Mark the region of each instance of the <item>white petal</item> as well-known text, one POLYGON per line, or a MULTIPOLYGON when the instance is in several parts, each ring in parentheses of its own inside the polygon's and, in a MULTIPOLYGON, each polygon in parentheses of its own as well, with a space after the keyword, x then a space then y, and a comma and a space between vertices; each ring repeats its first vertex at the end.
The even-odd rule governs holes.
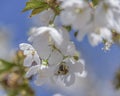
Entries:
POLYGON ((33 49, 35 48, 31 47, 33 46, 27 43, 22 43, 20 44, 19 45, 20 49, 23 50, 33 49))
POLYGON ((51 30, 49 32, 53 40, 59 45, 62 43, 63 39, 61 35, 57 30, 53 28, 48 28, 51 30))
POLYGON ((33 59, 32 54, 31 54, 27 56, 26 57, 24 60, 24 66, 29 67, 32 65, 33 59))
POLYGON ((74 74, 70 74, 70 75, 65 76, 64 81, 65 86, 71 86, 75 81, 75 75, 74 74))
POLYGON ((52 20, 55 14, 54 13, 52 9, 47 9, 49 10, 42 11, 39 16, 40 17, 35 20, 42 26, 48 26, 50 21, 52 20))
POLYGON ((40 64, 40 59, 37 53, 35 53, 34 56, 33 60, 38 64, 40 64))
POLYGON ((76 64, 69 64, 71 65, 70 68, 72 70, 69 70, 73 73, 75 73, 79 74, 77 73, 82 74, 85 69, 85 65, 83 60, 81 59, 76 62, 74 63, 76 64))
POLYGON ((75 74, 79 77, 83 77, 84 79, 87 75, 87 72, 85 70, 81 73, 77 73, 75 74))
POLYGON ((36 79, 34 82, 37 86, 40 86, 48 81, 48 78, 46 77, 41 76, 41 74, 37 74, 36 79))
POLYGON ((43 69, 42 70, 42 76, 45 77, 43 76, 47 77, 50 77, 54 75, 55 66, 49 66, 43 69))
POLYGON ((77 62, 73 59, 75 58, 70 58, 69 61, 70 59, 70 63, 75 64, 77 62))
POLYGON ((34 37, 33 45, 40 57, 40 58, 44 59, 48 59, 47 58, 51 52, 50 45, 49 47, 48 37, 46 35, 48 34, 43 34, 39 36, 38 35, 35 39, 34 37))
POLYGON ((59 31, 63 38, 63 41, 60 46, 55 45, 58 47, 56 48, 59 48, 60 49, 62 53, 66 53, 68 45, 70 42, 70 36, 68 31, 63 28, 60 28, 59 31))
POLYGON ((36 66, 29 67, 31 68, 27 71, 26 76, 28 78, 32 76, 33 75, 37 74, 40 70, 40 65, 36 65, 36 66))
MULTIPOLYGON (((60 34, 61 34, 63 38, 65 41, 69 41, 70 40, 70 36, 69 32, 64 28, 62 27, 58 29, 60 34)), ((62 43, 64 43, 63 41, 62 43)))
POLYGON ((74 56, 77 51, 75 46, 74 42, 69 42, 69 45, 67 47, 66 55, 74 56))
POLYGON ((29 36, 28 41, 33 42, 36 38, 36 37, 41 35, 42 34, 47 32, 48 30, 48 28, 46 27, 40 27, 38 28, 34 27, 33 29, 32 27, 31 33, 32 33, 30 37, 29 36))
POLYGON ((53 19, 54 15, 54 13, 52 9, 47 9, 49 10, 45 10, 41 12, 41 13, 36 16, 36 18, 33 18, 33 22, 39 26, 49 26, 49 22, 53 19))
POLYGON ((92 33, 89 35, 88 36, 89 41, 92 46, 96 46, 100 43, 102 42, 102 37, 98 34, 92 33))
POLYGON ((70 11, 66 10, 65 10, 60 13, 60 17, 62 24, 66 26, 71 25, 75 18, 75 15, 73 15, 74 13, 70 11))
MULTIPOLYGON (((107 9, 103 6, 105 6, 105 3, 100 3, 99 6, 96 7, 96 9, 94 13, 94 17, 95 21, 94 19, 95 23, 95 26, 100 27, 106 27, 104 26, 109 27, 113 26, 114 22, 113 24, 114 20, 113 17, 114 19, 112 10, 108 9, 110 8, 107 9), (101 17, 102 17, 102 18, 101 19, 101 17)), ((108 1, 109 1, 110 0, 108 0, 108 1)), ((109 5, 108 6, 109 8, 109 5)))
POLYGON ((112 32, 107 28, 101 28, 100 30, 100 34, 104 39, 108 40, 112 40, 112 32))
POLYGON ((32 45, 26 43, 22 43, 19 45, 20 49, 24 51, 24 55, 27 55, 32 54, 33 51, 35 51, 33 47, 32 46, 32 45))
POLYGON ((50 58, 49 59, 49 64, 52 65, 56 65, 60 63, 63 59, 63 57, 58 51, 54 50, 51 54, 50 58))
POLYGON ((87 2, 84 2, 84 0, 65 0, 62 5, 61 7, 64 9, 60 15, 61 16, 61 20, 64 26, 65 25, 72 25, 73 29, 79 30, 79 29, 83 27, 87 24, 91 17, 91 8, 89 8, 89 6, 87 2), (82 12, 79 11, 82 10, 82 12))

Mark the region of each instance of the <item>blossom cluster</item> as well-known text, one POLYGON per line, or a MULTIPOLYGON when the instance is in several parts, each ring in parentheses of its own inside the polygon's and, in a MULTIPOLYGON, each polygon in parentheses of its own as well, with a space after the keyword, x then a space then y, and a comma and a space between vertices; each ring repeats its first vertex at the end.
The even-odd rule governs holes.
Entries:
MULTIPOLYGON (((116 32, 118 34, 120 34, 120 0, 97 0, 99 1, 97 5, 95 6, 90 6, 90 3, 89 3, 84 0, 64 0, 62 4, 61 3, 61 7, 63 10, 60 14, 60 16, 62 24, 68 26, 68 25, 72 26, 72 28, 78 31, 77 39, 80 41, 82 40, 85 35, 87 35, 91 45, 94 46, 98 45, 99 43, 103 42, 105 43, 105 47, 102 49, 108 50, 114 41, 113 40, 113 33, 116 32)), ((89 0, 90 2, 93 0, 89 0)))
POLYGON ((105 45, 103 49, 105 50, 109 50, 111 46, 114 42, 114 39, 112 38, 118 38, 114 34, 120 35, 120 1, 118 0, 98 0, 98 4, 97 5, 93 5, 92 2, 92 0, 57 0, 60 9, 61 11, 56 16, 54 10, 51 8, 40 13, 40 17, 39 19, 41 23, 41 25, 49 25, 50 21, 52 21, 55 15, 56 17, 54 20, 54 24, 58 24, 58 23, 63 26, 69 26, 77 32, 77 40, 82 41, 84 37, 85 36, 87 35, 89 41, 92 46, 96 46, 101 43, 105 43, 103 44, 105 45))
POLYGON ((79 55, 77 51, 73 42, 71 40, 70 42, 69 34, 64 28, 60 28, 56 29, 52 27, 42 27, 38 28, 33 28, 31 31, 31 36, 27 39, 33 44, 31 45, 27 43, 21 43, 20 45, 20 49, 24 51, 24 55, 26 56, 24 62, 24 66, 29 67, 29 69, 27 73, 26 72, 26 77, 30 78, 28 77, 34 76, 36 77, 35 82, 36 85, 40 85, 45 83, 49 81, 58 83, 59 82, 63 83, 63 85, 68 86, 72 85, 75 81, 76 77, 85 77, 86 75, 85 68, 85 64, 83 59, 79 58, 79 55))
POLYGON ((69 35, 69 31, 74 30, 77 35, 76 34, 77 40, 82 41, 85 35, 86 36, 87 35, 90 43, 93 47, 103 42, 104 46, 103 50, 109 50, 111 46, 114 42, 115 38, 117 38, 115 34, 120 35, 120 0, 99 0, 98 4, 97 5, 93 5, 92 0, 41 0, 41 2, 46 2, 43 4, 48 4, 49 6, 48 10, 43 10, 39 15, 39 19, 36 20, 40 22, 41 27, 36 27, 32 28, 30 32, 30 36, 27 41, 31 42, 31 44, 25 43, 21 43, 20 45, 20 49, 24 51, 24 55, 26 56, 24 62, 24 66, 28 67, 29 68, 27 73, 26 74, 27 77, 35 76, 36 77, 35 82, 35 84, 39 85, 43 84, 48 81, 57 82, 62 82, 64 86, 65 85, 68 86, 72 85, 75 81, 76 76, 77 77, 84 77, 86 76, 85 65, 84 60, 80 58, 79 53, 76 48, 74 42, 72 42, 69 35))

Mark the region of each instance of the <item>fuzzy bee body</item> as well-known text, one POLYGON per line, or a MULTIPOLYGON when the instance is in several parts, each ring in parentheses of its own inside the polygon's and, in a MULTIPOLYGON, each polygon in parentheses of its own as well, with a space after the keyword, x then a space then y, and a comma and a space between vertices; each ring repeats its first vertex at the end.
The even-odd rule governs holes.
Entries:
POLYGON ((69 71, 69 67, 66 65, 65 65, 64 61, 62 64, 60 64, 59 68, 56 74, 57 75, 66 75, 69 71))

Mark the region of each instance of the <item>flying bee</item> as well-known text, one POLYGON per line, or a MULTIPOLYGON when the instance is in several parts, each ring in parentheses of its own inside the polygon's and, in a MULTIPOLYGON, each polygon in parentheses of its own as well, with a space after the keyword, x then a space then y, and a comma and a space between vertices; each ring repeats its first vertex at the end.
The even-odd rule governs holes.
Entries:
POLYGON ((57 75, 66 75, 69 71, 69 67, 66 65, 65 64, 63 61, 62 64, 60 64, 59 68, 56 74, 57 75))

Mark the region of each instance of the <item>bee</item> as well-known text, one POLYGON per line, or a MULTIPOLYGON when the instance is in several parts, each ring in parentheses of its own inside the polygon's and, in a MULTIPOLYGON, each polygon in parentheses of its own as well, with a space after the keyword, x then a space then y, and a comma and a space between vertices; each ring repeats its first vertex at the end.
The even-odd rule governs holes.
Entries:
POLYGON ((65 64, 63 61, 62 64, 61 63, 56 74, 57 75, 66 75, 69 71, 69 67, 66 65, 65 64))

